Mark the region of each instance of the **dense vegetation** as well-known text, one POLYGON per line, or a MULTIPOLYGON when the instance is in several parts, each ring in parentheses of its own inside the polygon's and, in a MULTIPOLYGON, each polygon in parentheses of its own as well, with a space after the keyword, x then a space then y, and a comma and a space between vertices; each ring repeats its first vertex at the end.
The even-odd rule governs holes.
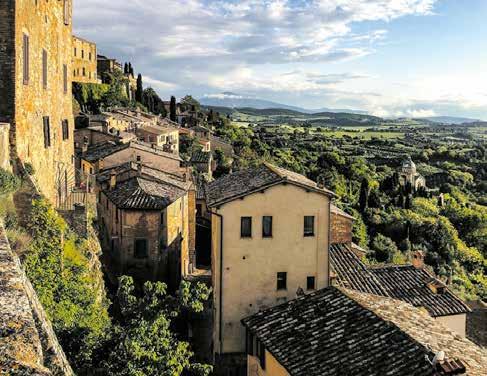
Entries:
MULTIPOLYGON (((356 218, 354 226, 354 241, 371 250, 366 261, 372 263, 410 263, 411 251, 418 249, 425 251, 427 263, 437 275, 450 282, 453 289, 465 299, 487 298, 487 195, 487 140, 476 136, 479 128, 462 129, 401 120, 376 127, 371 137, 362 136, 368 129, 356 127, 358 119, 352 119, 352 127, 345 129, 337 128, 336 118, 332 128, 327 127, 329 120, 320 120, 319 125, 312 119, 289 120, 283 124, 282 112, 266 114, 260 109, 257 114, 240 108, 238 121, 230 121, 231 111, 212 124, 218 135, 232 143, 236 152, 235 168, 242 168, 265 160, 322 181, 338 195, 337 204, 356 218), (418 169, 426 177, 429 190, 413 190, 411 186, 401 186, 396 172, 407 155, 419 162, 418 169)), ((377 122, 379 118, 372 118, 367 120, 377 122)))

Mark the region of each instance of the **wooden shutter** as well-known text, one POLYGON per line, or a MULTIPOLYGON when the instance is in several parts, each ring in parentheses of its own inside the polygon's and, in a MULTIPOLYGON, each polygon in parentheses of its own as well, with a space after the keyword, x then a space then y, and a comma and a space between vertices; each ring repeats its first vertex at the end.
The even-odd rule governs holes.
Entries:
POLYGON ((68 90, 68 71, 67 66, 65 63, 63 66, 63 86, 64 94, 67 94, 68 90))
POLYGON ((68 140, 69 138, 69 123, 67 119, 64 119, 62 122, 62 132, 63 140, 68 140))
POLYGON ((48 71, 48 65, 47 67, 48 61, 47 62, 48 59, 47 52, 48 51, 44 50, 42 52, 42 78, 43 88, 46 89, 47 89, 48 71))
POLYGON ((69 0, 64 0, 63 6, 64 6, 63 10, 64 18, 64 23, 65 25, 69 25, 70 21, 70 13, 69 4, 69 0))
POLYGON ((29 36, 25 34, 23 34, 23 83, 28 86, 29 80, 29 36))
POLYGON ((47 148, 51 146, 50 129, 50 120, 48 116, 44 116, 46 117, 43 117, 43 125, 44 143, 44 147, 47 148))

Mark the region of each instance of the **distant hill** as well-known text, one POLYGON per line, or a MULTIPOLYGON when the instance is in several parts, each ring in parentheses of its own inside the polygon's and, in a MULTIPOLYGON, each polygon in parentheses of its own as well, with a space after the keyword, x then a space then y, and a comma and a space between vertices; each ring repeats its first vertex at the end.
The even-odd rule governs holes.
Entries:
POLYGON ((203 105, 207 106, 237 108, 269 109, 285 109, 307 114, 312 114, 322 112, 343 112, 361 114, 367 114, 367 111, 356 110, 323 108, 314 110, 302 108, 297 106, 288 105, 262 99, 245 96, 230 92, 223 92, 225 93, 218 94, 206 95, 199 99, 199 102, 203 105))
POLYGON ((481 121, 479 119, 475 119, 459 117, 443 116, 435 116, 433 117, 428 117, 417 119, 419 120, 423 120, 425 119, 432 122, 436 123, 453 125, 457 125, 473 123, 481 121))

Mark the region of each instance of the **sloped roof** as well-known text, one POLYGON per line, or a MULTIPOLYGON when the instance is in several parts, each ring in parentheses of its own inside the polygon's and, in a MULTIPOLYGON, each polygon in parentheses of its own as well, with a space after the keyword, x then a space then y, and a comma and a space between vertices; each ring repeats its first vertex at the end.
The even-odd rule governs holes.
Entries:
POLYGON ((332 244, 330 248, 330 264, 336 275, 338 285, 347 288, 363 292, 390 297, 405 301, 416 307, 424 307, 432 317, 460 314, 470 312, 468 306, 448 289, 442 294, 435 294, 426 284, 434 278, 427 270, 408 265, 394 265, 371 268, 366 266, 350 249, 348 245, 342 244, 332 244))
POLYGON ((193 163, 207 163, 211 161, 212 156, 211 152, 196 151, 191 155, 191 159, 190 162, 193 163))
POLYGON ((236 199, 277 184, 288 183, 300 186, 329 196, 334 196, 333 192, 318 186, 317 183, 299 174, 267 163, 263 163, 257 167, 241 170, 231 174, 226 175, 214 181, 208 185, 208 202, 209 206, 217 206, 236 199))
POLYGON ((121 150, 123 150, 129 147, 131 143, 122 143, 106 142, 89 146, 86 152, 82 154, 82 159, 83 159, 89 162, 95 162, 121 150))
POLYGON ((337 214, 337 215, 345 217, 352 220, 355 220, 355 218, 351 215, 347 213, 343 210, 336 206, 337 205, 332 204, 331 207, 331 211, 333 214, 337 214))
POLYGON ((434 356, 431 352, 397 327, 361 305, 336 288, 329 287, 255 314, 242 320, 243 325, 263 343, 265 347, 292 376, 310 376, 345 375, 349 376, 378 375, 404 376, 417 375, 434 375, 433 368, 425 359, 425 355, 434 356))
POLYGON ((113 189, 107 188, 103 190, 109 200, 113 202, 117 207, 122 209, 157 210, 162 210, 184 195, 186 191, 171 184, 155 180, 151 180, 141 177, 133 177, 117 184, 113 189))

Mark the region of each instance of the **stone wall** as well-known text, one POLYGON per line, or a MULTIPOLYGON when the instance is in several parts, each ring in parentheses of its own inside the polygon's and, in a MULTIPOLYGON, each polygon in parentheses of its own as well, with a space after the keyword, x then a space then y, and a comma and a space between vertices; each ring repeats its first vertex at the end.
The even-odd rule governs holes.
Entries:
POLYGON ((352 243, 352 232, 353 220, 349 218, 342 215, 335 213, 331 213, 331 244, 344 243, 352 243))
POLYGON ((472 310, 473 311, 467 314, 467 337, 474 342, 483 347, 487 347, 487 303, 480 301, 472 301, 467 303, 472 310))
POLYGON ((10 171, 11 170, 10 159, 9 135, 10 125, 7 123, 0 123, 0 168, 10 171))
POLYGON ((19 259, 11 250, 5 235, 3 226, 0 222, 0 374, 45 375, 74 375, 42 306, 33 288, 23 270, 19 259))
POLYGON ((14 103, 15 85, 14 81, 15 69, 15 60, 11 58, 15 52, 15 45, 12 37, 15 26, 15 0, 2 0, 0 3, 0 31, 0 114, 0 121, 8 122, 12 121, 14 114, 14 103))

